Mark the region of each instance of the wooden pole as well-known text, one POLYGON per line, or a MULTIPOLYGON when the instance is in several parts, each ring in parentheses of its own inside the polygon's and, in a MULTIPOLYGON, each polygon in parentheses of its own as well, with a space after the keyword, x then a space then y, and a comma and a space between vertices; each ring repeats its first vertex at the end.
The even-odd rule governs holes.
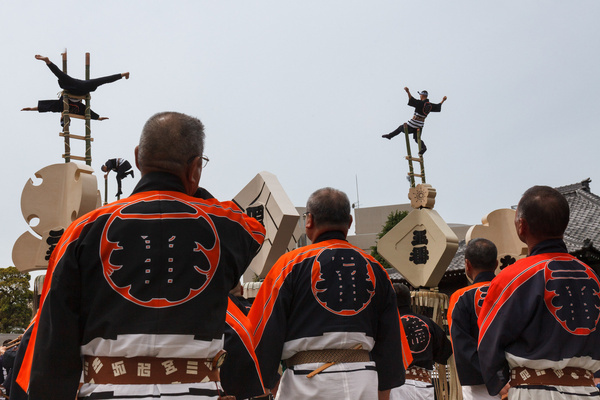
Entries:
POLYGON ((21 341, 22 335, 14 339, 7 343, 7 345, 11 345, 17 343, 19 343, 21 341))
MULTIPOLYGON (((63 112, 62 116, 63 122, 63 132, 65 147, 65 151, 64 158, 66 163, 70 162, 70 140, 69 131, 70 127, 69 106, 68 98, 67 94, 64 90, 62 93, 63 103, 63 112)), ((62 68, 64 73, 67 73, 67 51, 66 48, 63 54, 62 52, 62 68)))
POLYGON ((409 176, 411 187, 413 188, 415 187, 414 170, 412 162, 412 158, 410 144, 409 138, 408 127, 406 122, 404 126, 405 140, 406 138, 407 153, 409 164, 409 176))
POLYGON ((104 177, 105 181, 104 200, 104 205, 106 205, 108 204, 107 200, 108 194, 108 179, 106 174, 104 177))
MULTIPOLYGON (((85 122, 86 131, 85 136, 85 147, 86 145, 85 154, 86 164, 90 167, 92 162, 91 153, 91 95, 88 93, 86 97, 85 122)), ((90 53, 88 52, 85 56, 85 79, 88 80, 90 79, 90 53)))
POLYGON ((421 175, 422 183, 426 183, 425 173, 424 160, 423 154, 421 154, 421 149, 422 145, 421 144, 421 140, 422 128, 417 130, 417 135, 420 158, 421 170, 421 175))
POLYGON ((67 49, 65 49, 65 50, 62 54, 61 52, 62 58, 62 69, 65 74, 67 73, 67 49))

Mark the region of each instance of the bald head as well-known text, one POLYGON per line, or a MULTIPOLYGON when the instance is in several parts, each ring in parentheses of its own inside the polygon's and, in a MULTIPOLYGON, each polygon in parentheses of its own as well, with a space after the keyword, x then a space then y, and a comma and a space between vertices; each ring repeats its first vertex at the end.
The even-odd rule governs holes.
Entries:
POLYGON ((154 115, 147 121, 142 131, 137 152, 137 164, 143 174, 153 171, 161 171, 180 175, 185 171, 186 167, 195 157, 203 155, 204 141, 204 127, 199 119, 176 112, 163 112, 154 115))
POLYGON ((522 219, 526 221, 528 228, 528 232, 535 237, 542 240, 554 238, 562 238, 569 222, 569 204, 563 195, 555 189, 547 186, 534 186, 526 191, 523 195, 517 207, 517 219, 522 219))

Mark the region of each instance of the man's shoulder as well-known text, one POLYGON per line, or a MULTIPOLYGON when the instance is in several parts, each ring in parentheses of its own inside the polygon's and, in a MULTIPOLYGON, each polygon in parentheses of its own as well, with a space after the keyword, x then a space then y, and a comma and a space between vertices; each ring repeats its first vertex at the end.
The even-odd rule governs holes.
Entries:
POLYGON ((320 244, 323 249, 343 249, 353 251, 372 264, 377 266, 385 272, 385 270, 381 264, 372 256, 366 252, 362 249, 352 244, 345 240, 334 239, 326 241, 317 243, 318 246, 320 244))
POLYGON ((567 253, 543 253, 526 257, 519 260, 503 269, 490 283, 487 297, 494 298, 503 295, 506 299, 516 292, 521 292, 525 293, 533 287, 543 284, 546 278, 544 271, 554 262, 570 262, 574 261, 579 264, 585 265, 575 257, 567 253))
POLYGON ((435 322, 429 317, 425 315, 418 313, 413 312, 410 312, 406 313, 402 313, 400 317, 403 322, 403 323, 407 323, 411 321, 413 319, 418 319, 424 322, 425 324, 430 325, 435 324, 435 322))
MULTIPOLYGON (((190 196, 182 192, 170 190, 149 190, 135 193, 125 198, 104 205, 88 212, 80 217, 72 223, 72 225, 93 223, 100 219, 117 214, 144 213, 148 213, 153 214, 152 209, 152 203, 165 201, 170 202, 180 202, 187 210, 178 210, 174 203, 172 211, 181 213, 185 211, 191 214, 197 214, 199 208, 205 214, 217 214, 221 216, 237 219, 242 219, 256 221, 254 225, 259 225, 262 227, 258 221, 248 216, 234 203, 230 201, 221 202, 215 199, 202 199, 190 196)), ((157 203, 154 207, 158 210, 164 209, 157 203)), ((170 213, 167 209, 163 213, 170 213)))
POLYGON ((491 281, 484 281, 486 282, 482 282, 474 283, 465 287, 461 288, 457 290, 453 293, 452 294, 450 298, 450 302, 455 302, 460 298, 466 294, 468 294, 473 293, 479 289, 484 286, 489 286, 490 282, 491 281))
POLYGON ((377 260, 358 247, 351 244, 344 240, 336 239, 332 239, 306 245, 290 251, 281 256, 277 262, 279 265, 292 263, 293 264, 297 264, 307 259, 314 257, 319 257, 324 251, 331 251, 342 250, 355 252, 357 256, 361 257, 374 266, 387 274, 385 270, 377 260))
POLYGON ((549 262, 558 260, 569 261, 575 260, 581 264, 585 265, 574 256, 567 253, 543 253, 525 257, 518 260, 514 263, 502 269, 498 275, 493 279, 492 284, 496 286, 505 284, 506 281, 516 277, 531 269, 539 270, 544 268, 549 262))

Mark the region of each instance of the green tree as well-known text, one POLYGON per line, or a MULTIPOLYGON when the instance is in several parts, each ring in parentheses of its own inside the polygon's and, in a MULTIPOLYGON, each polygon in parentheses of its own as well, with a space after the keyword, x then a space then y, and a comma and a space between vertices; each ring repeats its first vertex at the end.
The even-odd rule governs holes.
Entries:
POLYGON ((30 306, 33 297, 33 293, 29 288, 30 275, 19 271, 16 267, 0 268, 0 332, 9 333, 23 333, 30 321, 32 316, 32 310, 30 306))
MULTIPOLYGON (((377 234, 377 240, 381 239, 384 236, 400 222, 404 218, 408 215, 408 211, 394 211, 389 214, 386 222, 383 226, 381 232, 377 234)), ((385 269, 392 268, 383 257, 379 254, 377 250, 377 246, 370 246, 371 254, 385 269)))

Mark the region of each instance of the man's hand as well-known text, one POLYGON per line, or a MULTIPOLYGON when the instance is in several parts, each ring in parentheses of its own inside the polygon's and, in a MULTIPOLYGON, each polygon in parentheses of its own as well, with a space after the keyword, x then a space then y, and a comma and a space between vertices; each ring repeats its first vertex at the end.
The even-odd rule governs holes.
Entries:
POLYGON ((378 391, 378 400, 389 400, 390 398, 390 394, 391 390, 386 390, 384 391, 378 391))

